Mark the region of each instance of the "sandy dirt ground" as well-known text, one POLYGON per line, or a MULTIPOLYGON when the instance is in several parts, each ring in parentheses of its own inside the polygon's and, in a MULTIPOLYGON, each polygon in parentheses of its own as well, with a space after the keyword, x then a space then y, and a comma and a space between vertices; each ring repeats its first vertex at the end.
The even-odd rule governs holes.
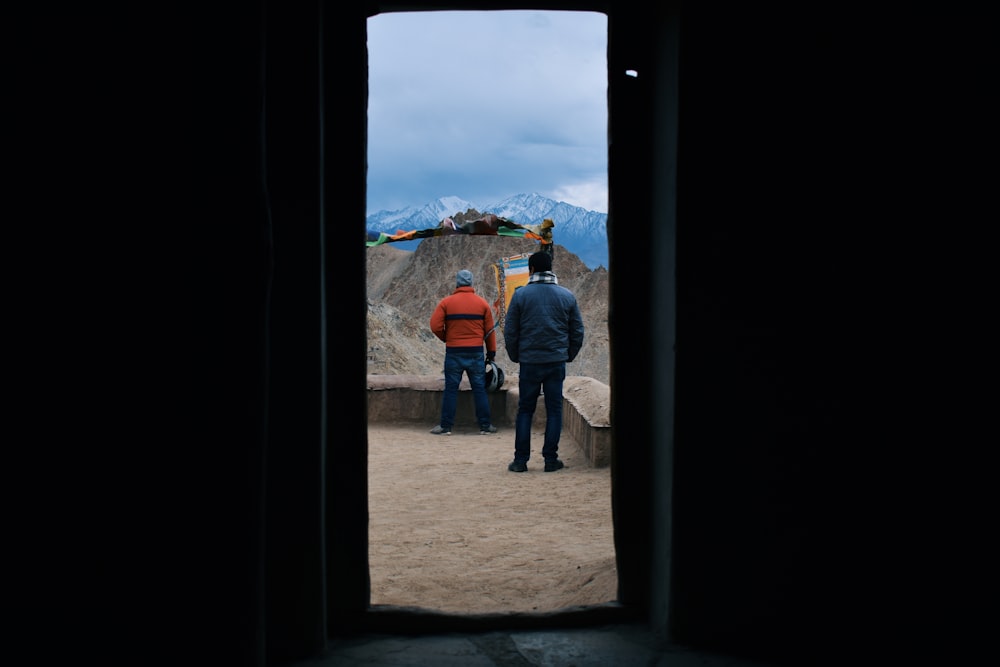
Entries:
POLYGON ((610 469, 590 467, 580 446, 564 432, 559 451, 566 468, 545 474, 540 453, 542 432, 533 430, 531 459, 526 473, 512 473, 506 469, 513 456, 513 427, 500 427, 498 434, 486 435, 457 426, 451 436, 430 435, 431 423, 395 423, 369 425, 369 542, 372 604, 421 608, 454 613, 542 612, 610 602, 617 598, 617 576, 614 557, 610 469))

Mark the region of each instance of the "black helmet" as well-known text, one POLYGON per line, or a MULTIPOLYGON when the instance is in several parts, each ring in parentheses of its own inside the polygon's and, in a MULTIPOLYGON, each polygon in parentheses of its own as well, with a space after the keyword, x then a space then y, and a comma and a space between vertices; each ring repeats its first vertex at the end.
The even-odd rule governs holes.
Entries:
POLYGON ((504 373, 494 361, 486 361, 485 385, 488 392, 496 392, 502 387, 505 378, 504 373))

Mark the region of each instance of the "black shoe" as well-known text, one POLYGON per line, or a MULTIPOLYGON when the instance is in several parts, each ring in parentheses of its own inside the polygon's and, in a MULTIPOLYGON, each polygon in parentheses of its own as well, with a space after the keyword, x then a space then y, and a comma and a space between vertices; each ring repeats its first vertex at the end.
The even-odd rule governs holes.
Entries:
POLYGON ((508 466, 508 470, 512 472, 523 472, 527 471, 526 463, 516 461, 512 461, 508 466))
POLYGON ((559 470, 564 468, 564 463, 560 460, 557 459, 552 461, 546 461, 544 467, 544 472, 551 472, 559 470))

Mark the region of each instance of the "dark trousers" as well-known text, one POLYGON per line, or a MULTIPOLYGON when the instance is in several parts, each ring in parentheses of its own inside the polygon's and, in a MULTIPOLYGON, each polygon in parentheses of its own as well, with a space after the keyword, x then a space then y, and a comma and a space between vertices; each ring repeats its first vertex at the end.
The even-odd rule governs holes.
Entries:
POLYGON ((544 397, 547 416, 542 451, 544 461, 553 461, 557 459, 562 425, 563 390, 566 368, 564 362, 540 364, 519 363, 519 397, 515 439, 515 461, 525 463, 530 459, 531 426, 540 392, 544 397))
POLYGON ((491 424, 490 406, 485 387, 485 359, 482 352, 457 351, 446 351, 444 368, 445 382, 440 421, 442 427, 449 429, 454 426, 459 388, 463 373, 467 375, 473 392, 476 416, 480 428, 485 428, 491 424))

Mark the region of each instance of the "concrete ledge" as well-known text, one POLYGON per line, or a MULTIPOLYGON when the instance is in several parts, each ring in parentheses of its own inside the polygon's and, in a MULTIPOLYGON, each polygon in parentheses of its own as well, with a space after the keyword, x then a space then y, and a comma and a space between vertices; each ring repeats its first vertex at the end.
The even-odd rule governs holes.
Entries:
MULTIPOLYGON (((583 449, 592 467, 610 466, 611 446, 610 407, 610 387, 592 378, 573 376, 564 381, 563 430, 583 449)), ((439 420, 444 381, 442 376, 396 375, 368 375, 368 422, 423 422, 433 426, 439 420)), ((516 421, 519 395, 517 377, 508 375, 503 386, 498 392, 489 394, 491 412, 495 425, 513 428, 516 421)), ((464 378, 459 392, 455 424, 476 426, 475 411, 470 386, 464 378)), ((542 396, 536 405, 533 426, 543 431, 547 415, 542 396)))
MULTIPOLYGON (((443 376, 391 375, 368 375, 368 422, 426 422, 429 428, 439 423, 444 384, 443 376)), ((478 427, 471 388, 467 379, 463 379, 459 389, 456 411, 456 426, 478 427)), ((497 392, 488 394, 494 424, 498 426, 512 426, 512 422, 506 422, 506 384, 497 392)))

